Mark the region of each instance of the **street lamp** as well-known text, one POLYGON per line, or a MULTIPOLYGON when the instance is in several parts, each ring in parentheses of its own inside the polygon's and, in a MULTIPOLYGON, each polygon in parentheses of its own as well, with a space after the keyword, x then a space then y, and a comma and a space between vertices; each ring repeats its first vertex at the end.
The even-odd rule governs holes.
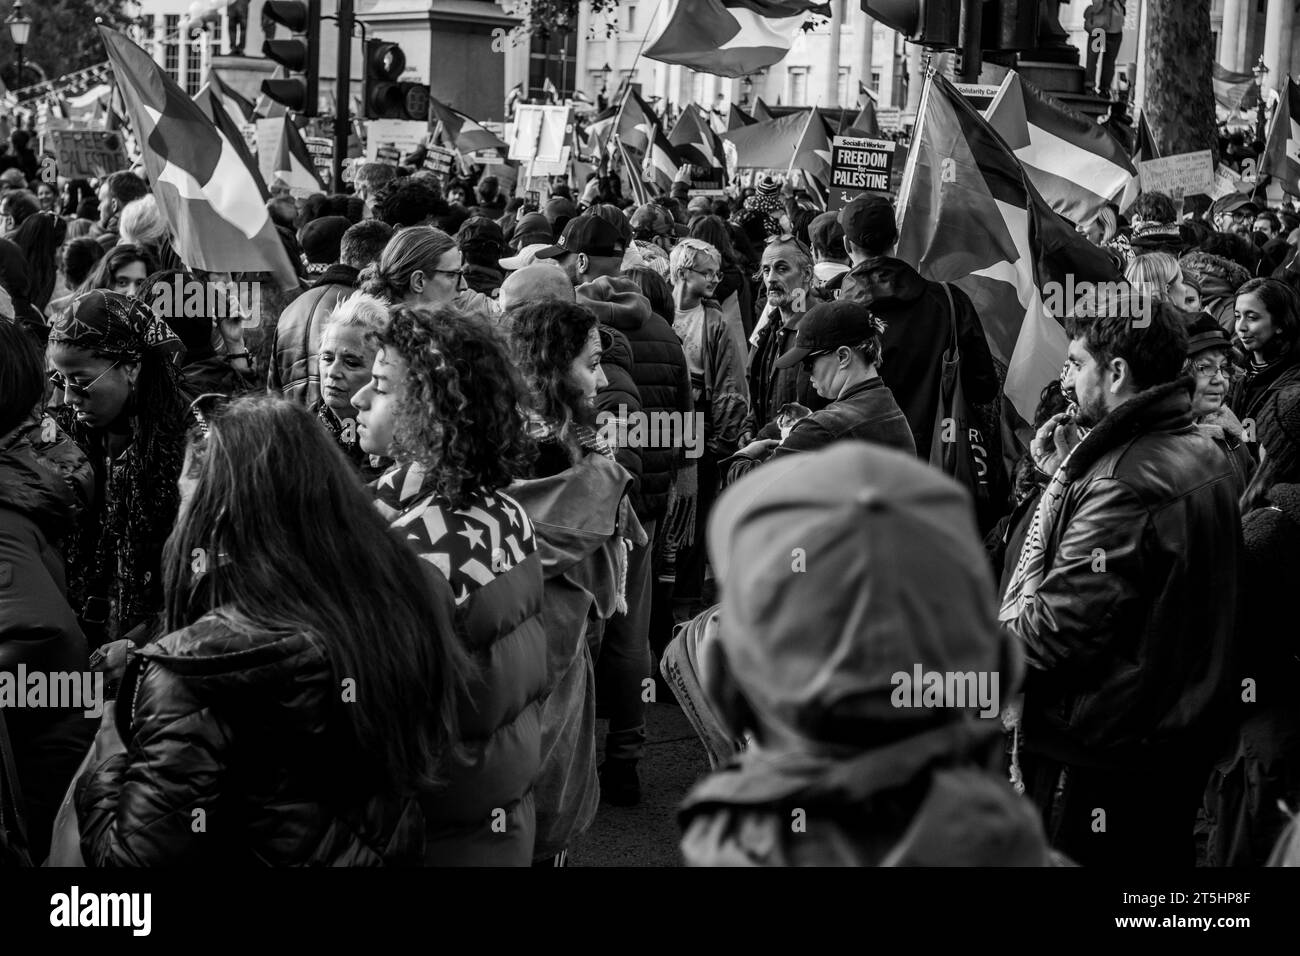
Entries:
POLYGON ((1257 63, 1252 70, 1256 80, 1257 92, 1257 121, 1256 140, 1263 143, 1265 136, 1265 103, 1264 80, 1269 72, 1261 53, 1257 63))
POLYGON ((11 14, 5 21, 9 29, 12 42, 15 48, 17 68, 17 78, 15 82, 15 89, 23 88, 24 58, 24 49, 28 42, 33 19, 24 13, 21 0, 16 0, 11 14))

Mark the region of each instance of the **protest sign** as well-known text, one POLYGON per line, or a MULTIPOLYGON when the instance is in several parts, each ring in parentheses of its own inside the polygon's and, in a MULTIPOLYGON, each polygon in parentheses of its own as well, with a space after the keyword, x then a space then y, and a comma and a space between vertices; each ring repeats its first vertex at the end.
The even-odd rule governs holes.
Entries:
POLYGON ((303 138, 307 149, 313 160, 318 175, 324 184, 329 185, 332 178, 333 140, 328 137, 308 136, 303 138))
POLYGON ((1159 191, 1175 199, 1194 194, 1210 194, 1214 185, 1214 173, 1210 151, 1203 150, 1193 152, 1177 154, 1139 163, 1140 188, 1145 192, 1159 191))
POLYGON ((47 134, 49 145, 48 151, 53 155, 60 175, 68 179, 86 179, 102 177, 129 167, 122 135, 113 131, 82 129, 51 130, 47 134))
POLYGON ((684 175, 678 177, 689 183, 691 194, 697 196, 720 196, 724 195, 725 179, 725 170, 719 167, 702 167, 693 164, 689 164, 683 168, 684 175))
POLYGON ((901 107, 877 107, 876 112, 877 123, 882 132, 895 133, 902 129, 901 114, 901 107))
POLYGON ((428 135, 428 122, 422 121, 387 119, 372 120, 367 124, 366 147, 366 162, 378 162, 399 165, 403 158, 424 144, 428 135))
POLYGON ((456 154, 451 150, 441 146, 430 143, 427 147, 427 151, 424 168, 442 175, 450 173, 456 161, 456 154))
POLYGON ((954 84, 957 91, 977 110, 983 115, 990 105, 1000 89, 1000 85, 968 84, 954 84))
POLYGON ((1239 192, 1249 191, 1251 184, 1244 181, 1242 176, 1227 166, 1221 164, 1216 167, 1213 185, 1209 194, 1212 199, 1218 199, 1224 196, 1239 192))
POLYGON ((856 196, 864 192, 889 193, 891 186, 891 175, 896 144, 892 141, 840 136, 835 136, 832 142, 832 169, 828 210, 840 209, 856 196))
POLYGON ((509 146, 509 160, 535 160, 541 163, 558 163, 572 131, 571 109, 567 107, 526 105, 517 108, 509 146))

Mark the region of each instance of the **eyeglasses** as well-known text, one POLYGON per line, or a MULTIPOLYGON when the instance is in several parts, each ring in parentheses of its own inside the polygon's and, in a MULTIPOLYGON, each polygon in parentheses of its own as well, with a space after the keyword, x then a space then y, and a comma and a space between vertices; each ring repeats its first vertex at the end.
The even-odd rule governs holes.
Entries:
POLYGON ((787 243, 792 242, 802 251, 808 253, 809 251, 803 242, 795 235, 791 233, 783 233, 770 236, 766 239, 764 245, 766 246, 778 243, 787 243))
POLYGON ((1227 380, 1231 381, 1235 377, 1236 369, 1231 363, 1218 364, 1208 361, 1196 362, 1192 367, 1198 378, 1209 380, 1220 374, 1227 380))
POLYGON ((56 371, 50 373, 48 379, 55 387, 67 393, 85 397, 94 386, 105 376, 120 364, 122 360, 118 360, 92 381, 84 386, 68 379, 56 371))
POLYGON ((457 270, 452 270, 436 269, 428 270, 428 272, 436 274, 444 274, 456 276, 458 282, 464 282, 466 277, 464 268, 457 270))
POLYGON ((693 272, 704 277, 709 280, 719 279, 721 275, 720 271, 716 270, 709 270, 705 271, 687 267, 689 271, 693 272))

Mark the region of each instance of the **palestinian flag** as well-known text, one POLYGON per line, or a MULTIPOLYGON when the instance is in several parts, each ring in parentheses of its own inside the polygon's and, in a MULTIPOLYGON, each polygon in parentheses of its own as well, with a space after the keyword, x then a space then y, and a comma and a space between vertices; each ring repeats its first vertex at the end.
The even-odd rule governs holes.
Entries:
POLYGON ((295 124, 285 115, 274 171, 275 177, 289 187, 294 194, 302 194, 325 193, 326 189, 316 169, 315 164, 295 124))
POLYGON ((776 63, 787 54, 795 37, 812 12, 830 17, 830 4, 806 0, 675 0, 665 28, 645 51, 645 56, 664 62, 685 66, 697 71, 727 77, 740 77, 776 63))
POLYGON ((215 272, 271 272, 285 289, 297 286, 298 278, 266 209, 257 182, 237 152, 185 92, 137 45, 119 32, 101 25, 99 29, 130 121, 140 141, 145 167, 160 209, 169 225, 177 255, 191 268, 215 272))
POLYGON ((699 107, 689 103, 667 138, 675 148, 678 159, 683 163, 705 168, 717 168, 726 169, 726 157, 722 143, 699 107))
POLYGON ((1280 98, 1269 129, 1264 152, 1260 159, 1258 172, 1261 176, 1268 175, 1276 178, 1283 189, 1291 195, 1300 195, 1300 85, 1288 78, 1286 91, 1280 98))
POLYGON ((508 145, 502 140, 475 120, 435 99, 430 96, 428 117, 431 125, 441 122, 445 141, 453 148, 463 154, 489 149, 508 150, 508 145))

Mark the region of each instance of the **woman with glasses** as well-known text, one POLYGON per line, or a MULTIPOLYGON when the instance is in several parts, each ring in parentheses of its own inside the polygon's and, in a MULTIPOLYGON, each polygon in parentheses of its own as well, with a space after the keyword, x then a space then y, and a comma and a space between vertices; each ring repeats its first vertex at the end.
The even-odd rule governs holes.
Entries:
POLYGON ((713 296, 721 275, 722 258, 712 245, 689 237, 676 244, 669 259, 675 312, 673 327, 681 339, 686 356, 696 414, 704 421, 704 450, 697 463, 697 488, 693 521, 684 526, 678 516, 669 514, 670 537, 665 546, 673 555, 675 579, 673 601, 689 614, 702 599, 706 558, 704 532, 721 475, 719 463, 737 450, 749 408, 749 394, 745 374, 745 347, 738 328, 729 327, 713 296))
POLYGON ((1255 466, 1249 448, 1243 439, 1242 424, 1227 406, 1227 397, 1232 383, 1241 376, 1234 362, 1229 336, 1211 315, 1202 312, 1189 328, 1189 342, 1184 373, 1195 378, 1196 387, 1192 399, 1192 411, 1198 429, 1213 439, 1226 454, 1238 481, 1238 494, 1243 493, 1255 466))
POLYGON ((106 290, 80 294, 51 325, 46 363, 53 368, 55 419, 88 457, 96 475, 95 507, 82 515, 67 551, 69 593, 92 647, 129 636, 139 644, 150 636, 163 601, 160 565, 162 546, 176 517, 176 481, 183 457, 188 404, 169 353, 179 344, 172 333, 143 303, 106 290))
MULTIPOLYGON (((541 700, 546 686, 546 639, 542 624, 543 570, 536 537, 527 511, 504 490, 524 470, 532 450, 518 406, 524 401, 523 386, 503 346, 490 326, 447 307, 433 312, 398 305, 378 338, 371 379, 351 400, 357 409, 360 447, 368 454, 394 457, 397 464, 372 486, 379 511, 415 552, 449 582, 463 628, 458 633, 480 670, 462 710, 458 745, 465 759, 450 763, 448 787, 424 803, 431 830, 425 862, 431 865, 530 865, 535 828, 534 782, 539 768, 541 700)), ((321 356, 330 346, 337 323, 327 328, 321 356)), ((322 386, 330 381, 322 360, 322 386)))
POLYGON ((395 233, 377 262, 362 270, 359 280, 361 290, 394 305, 429 308, 451 305, 486 317, 494 312, 489 298, 467 288, 463 256, 452 236, 432 226, 408 226, 395 233))
POLYGON ((189 445, 183 471, 171 477, 183 503, 163 557, 166 636, 142 649, 128 669, 117 704, 107 712, 100 739, 117 729, 123 746, 79 778, 74 794, 86 864, 104 867, 199 865, 222 867, 421 865, 428 831, 420 801, 439 792, 456 736, 457 712, 469 668, 456 640, 451 595, 439 575, 392 533, 333 444, 303 407, 278 397, 256 396, 210 407, 189 445))
POLYGON ((712 245, 719 253, 721 263, 719 284, 713 293, 729 322, 740 328, 743 340, 747 341, 753 330, 754 321, 753 306, 753 288, 733 244, 729 228, 723 219, 715 215, 697 217, 689 226, 691 237, 712 245))

